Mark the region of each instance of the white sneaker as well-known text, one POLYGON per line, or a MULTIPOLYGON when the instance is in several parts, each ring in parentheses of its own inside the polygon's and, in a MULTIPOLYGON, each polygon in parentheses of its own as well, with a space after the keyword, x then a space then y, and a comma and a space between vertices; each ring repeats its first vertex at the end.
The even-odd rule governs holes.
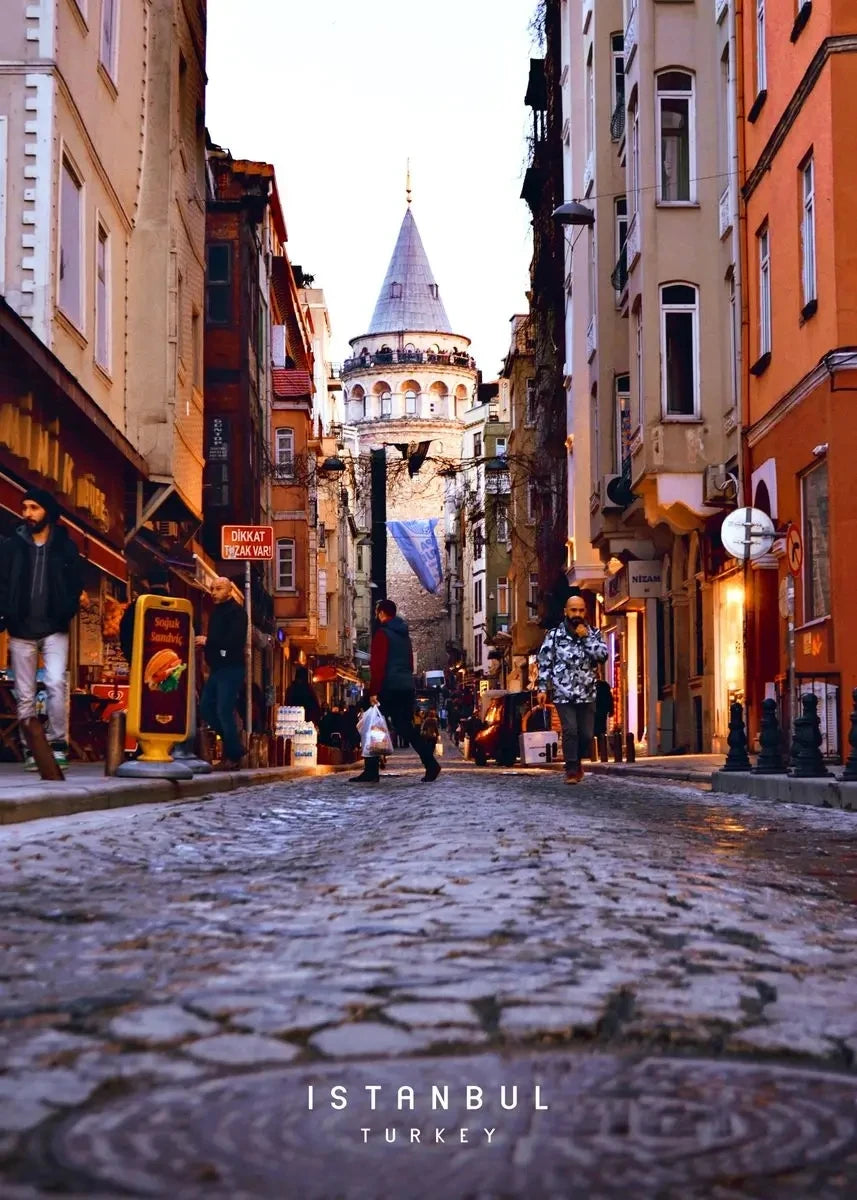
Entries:
POLYGON ((23 766, 25 771, 37 771, 38 769, 36 762, 33 756, 30 752, 26 752, 23 766))

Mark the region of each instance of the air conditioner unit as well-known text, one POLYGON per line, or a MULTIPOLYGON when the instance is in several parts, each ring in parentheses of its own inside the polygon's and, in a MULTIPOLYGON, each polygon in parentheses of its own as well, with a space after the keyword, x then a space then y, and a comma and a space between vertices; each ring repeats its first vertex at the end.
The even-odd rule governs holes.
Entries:
POLYGON ((628 507, 636 497, 626 479, 622 474, 610 474, 602 477, 601 494, 601 511, 621 511, 628 507))
POLYGON ((708 505, 726 505, 730 504, 729 489, 729 482, 725 464, 718 464, 705 467, 703 482, 703 502, 708 505))

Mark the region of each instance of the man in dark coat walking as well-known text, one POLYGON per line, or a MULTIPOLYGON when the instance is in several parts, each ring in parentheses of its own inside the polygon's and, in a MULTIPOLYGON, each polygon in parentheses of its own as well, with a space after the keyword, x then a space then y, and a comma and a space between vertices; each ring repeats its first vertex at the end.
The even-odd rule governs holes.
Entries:
POLYGON ((199 709, 202 719, 222 737, 224 756, 218 766, 223 770, 239 769, 244 752, 237 722, 237 708, 238 698, 245 681, 245 650, 247 630, 247 615, 245 609, 231 597, 231 580, 219 576, 212 584, 211 593, 215 606, 209 621, 207 635, 195 637, 196 645, 204 647, 204 654, 210 673, 202 692, 199 709))
MULTIPOLYGON (((397 613, 397 607, 393 601, 386 599, 376 605, 376 617, 378 625, 370 646, 370 703, 379 705, 386 719, 406 745, 410 744, 419 756, 425 768, 423 782, 434 782, 442 770, 434 757, 433 748, 414 726, 415 691, 413 669, 413 652, 407 624, 397 613)), ((364 759, 364 770, 350 782, 378 782, 381 762, 376 755, 364 759)))
MULTIPOLYGON (((79 552, 64 526, 59 525, 60 509, 54 497, 42 488, 28 488, 22 499, 22 525, 0 547, 0 625, 9 632, 9 654, 15 677, 17 712, 21 725, 36 714, 36 678, 40 654, 44 664, 48 720, 46 734, 56 759, 62 766, 67 762, 69 625, 79 610, 83 581, 79 552)), ((25 744, 25 769, 36 770, 35 760, 25 744)))

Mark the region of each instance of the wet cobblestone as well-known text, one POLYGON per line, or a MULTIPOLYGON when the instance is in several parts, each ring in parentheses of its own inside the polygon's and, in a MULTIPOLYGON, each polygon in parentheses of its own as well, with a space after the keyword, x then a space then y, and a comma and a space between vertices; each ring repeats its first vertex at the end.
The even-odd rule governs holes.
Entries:
MULTIPOLYGON (((679 1072, 682 1054, 720 1060, 695 1066, 691 1092, 709 1069, 715 1090, 745 1087, 722 1075, 729 1055, 765 1064, 757 1085, 783 1119, 777 1088, 798 1127, 795 1075, 774 1069, 786 1063, 829 1069, 831 1134, 813 1170, 829 1192, 723 1190, 699 1195, 848 1195, 821 1170, 828 1158, 850 1187, 856 1134, 852 1068, 857 1045, 857 825, 853 816, 603 777, 569 790, 556 775, 446 767, 438 785, 426 787, 406 759, 379 788, 352 788, 342 776, 255 789, 188 804, 91 814, 0 829, 0 1062, 0 1152, 6 1184, 23 1196, 57 1186, 94 1194, 279 1195, 265 1174, 239 1179, 229 1147, 245 1135, 261 1162, 270 1128, 254 1107, 276 1095, 301 1096, 298 1080, 350 1081, 371 1069, 406 1084, 403 1073, 431 1081, 448 1070, 478 1081, 543 1073, 554 1078, 551 1117, 523 1127, 521 1113, 497 1117, 499 1151, 509 1169, 531 1154, 544 1161, 543 1195, 561 1194, 550 1156, 589 1179, 590 1159, 615 1153, 624 1165, 599 1195, 619 1195, 621 1171, 634 1172, 637 1133, 601 1127, 609 1104, 586 1118, 584 1078, 646 1060, 679 1072), (126 1129, 143 1120, 151 1136, 126 1152, 141 1161, 116 1167, 126 1129), (208 1105, 224 1112, 230 1136, 203 1129, 208 1105), (170 1142, 178 1109, 188 1139, 179 1152, 170 1142), (577 1159, 557 1147, 571 1131, 583 1147, 577 1159), (160 1130, 160 1176, 144 1153, 159 1143, 160 1130)), ((452 1190, 460 1148, 411 1195, 495 1195, 504 1173, 476 1185, 470 1164, 452 1190)), ((308 1130, 299 1098, 282 1118, 308 1169, 325 1139, 344 1145, 330 1113, 308 1130)), ((700 1179, 680 1181, 676 1166, 636 1195, 694 1195, 700 1179)), ((388 1180, 396 1151, 362 1151, 379 1181, 388 1180)), ((335 1189, 294 1195, 392 1195, 392 1191, 354 1191, 346 1169, 335 1189)), ((769 1162, 771 1179, 806 1166, 807 1156, 769 1162)), ((699 1129, 680 1103, 669 1122, 699 1129)), ((349 1155, 361 1122, 349 1120, 349 1155)))

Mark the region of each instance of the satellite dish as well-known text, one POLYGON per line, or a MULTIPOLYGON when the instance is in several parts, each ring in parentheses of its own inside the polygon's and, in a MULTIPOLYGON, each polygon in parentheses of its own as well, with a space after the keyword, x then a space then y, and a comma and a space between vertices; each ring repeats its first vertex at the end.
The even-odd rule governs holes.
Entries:
POLYGON ((775 528, 770 517, 761 510, 745 506, 728 514, 721 525, 721 539, 725 549, 733 556, 745 562, 757 559, 769 553, 776 537, 775 528))

